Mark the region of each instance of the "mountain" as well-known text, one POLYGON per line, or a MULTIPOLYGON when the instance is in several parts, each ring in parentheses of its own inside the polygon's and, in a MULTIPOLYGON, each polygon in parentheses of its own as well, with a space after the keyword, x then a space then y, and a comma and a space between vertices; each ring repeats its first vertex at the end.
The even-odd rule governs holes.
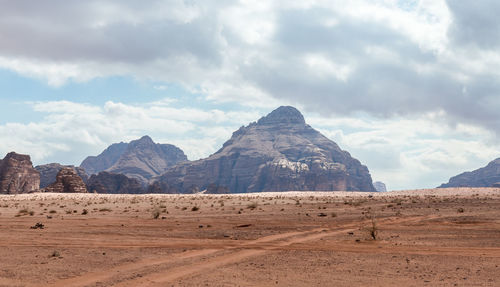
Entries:
POLYGON ((373 183, 374 187, 375 188, 377 192, 386 192, 387 190, 386 186, 383 182, 377 181, 373 183))
POLYGON ((56 182, 56 177, 59 172, 62 168, 67 167, 75 169, 75 170, 79 177, 86 183, 88 179, 88 175, 86 173, 85 169, 80 167, 76 167, 69 165, 62 165, 58 163, 50 163, 52 164, 39 165, 34 168, 40 173, 40 188, 44 188, 55 182, 56 182))
POLYGON ((31 193, 39 190, 40 180, 39 172, 34 169, 29 155, 23 155, 12 152, 7 154, 3 160, 0 160, 0 194, 8 194, 31 193))
POLYGON ((465 172, 456 176, 450 178, 449 182, 444 184, 440 185, 439 188, 453 187, 491 187, 495 184, 500 182, 500 158, 499 158, 492 161, 485 167, 469 172, 465 172))
POLYGON ((117 174, 123 174, 130 178, 136 178, 143 186, 147 185, 148 181, 154 176, 160 175, 165 172, 168 168, 180 162, 187 161, 187 158, 183 151, 174 145, 154 143, 152 139, 148 136, 143 136, 142 138, 126 143, 113 144, 99 155, 95 157, 89 157, 84 160, 80 166, 86 170, 88 174, 96 174, 102 171, 106 171, 117 174))
POLYGON ((87 187, 90 192, 110 194, 137 194, 144 193, 144 190, 140 183, 137 179, 132 179, 122 174, 116 174, 103 171, 96 175, 92 175, 88 181, 87 187))
POLYGON ((96 174, 107 169, 111 167, 118 161, 120 157, 125 151, 127 149, 128 143, 121 142, 113 144, 106 149, 100 154, 97 156, 89 156, 82 162, 80 166, 86 171, 88 175, 96 174))
POLYGON ((179 193, 190 193, 204 191, 210 186, 210 190, 227 190, 232 193, 260 192, 269 191, 332 191, 336 190, 359 191, 375 191, 368 169, 357 160, 351 157, 349 153, 340 149, 337 144, 327 138, 306 124, 303 115, 296 109, 289 106, 282 106, 259 120, 235 131, 232 136, 219 151, 207 158, 192 162, 181 163, 170 169, 156 180, 149 188, 148 192, 179 193))

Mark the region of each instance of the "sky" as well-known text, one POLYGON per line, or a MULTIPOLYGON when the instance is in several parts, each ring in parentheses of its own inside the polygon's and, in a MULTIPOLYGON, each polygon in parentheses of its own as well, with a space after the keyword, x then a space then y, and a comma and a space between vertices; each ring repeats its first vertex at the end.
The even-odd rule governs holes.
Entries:
POLYGON ((500 38, 500 2, 493 0, 466 1, 454 0, 302 0, 228 1, 224 0, 80 1, 75 0, 19 1, 0 0, 0 155, 13 151, 30 154, 35 165, 53 162, 77 165, 88 155, 96 155, 112 143, 132 140, 148 134, 157 142, 174 144, 184 150, 190 160, 203 158, 217 151, 236 129, 258 119, 281 105, 293 105, 303 113, 307 122, 368 167, 374 181, 383 181, 390 190, 436 187, 458 173, 479 168, 500 156, 500 38))

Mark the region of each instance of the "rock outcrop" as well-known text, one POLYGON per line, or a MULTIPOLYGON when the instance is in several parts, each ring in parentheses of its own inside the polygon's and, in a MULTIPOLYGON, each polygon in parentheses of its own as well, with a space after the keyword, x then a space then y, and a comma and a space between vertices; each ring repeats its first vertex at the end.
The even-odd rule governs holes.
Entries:
POLYGON ((129 143, 121 143, 112 145, 102 153, 96 157, 89 157, 82 162, 81 166, 86 170, 88 174, 95 174, 104 171, 119 174, 123 174, 130 178, 136 178, 144 187, 152 177, 160 175, 166 171, 167 169, 180 162, 187 161, 187 157, 182 150, 173 145, 167 144, 155 144, 149 136, 145 136, 140 139, 132 141, 129 143))
POLYGON ((43 190, 44 192, 63 193, 86 193, 87 189, 85 184, 82 179, 77 173, 74 168, 67 167, 63 167, 58 173, 56 177, 56 181, 48 186, 43 190))
POLYGON ((62 165, 58 163, 50 163, 52 164, 39 165, 34 168, 40 173, 40 188, 44 188, 48 186, 56 181, 56 177, 60 170, 65 167, 73 168, 76 172, 82 179, 86 183, 88 179, 88 176, 84 168, 79 167, 75 167, 71 165, 62 165))
POLYGON ((349 153, 340 149, 338 145, 307 125, 301 113, 293 107, 280 107, 258 121, 241 128, 235 132, 219 151, 207 158, 198 161, 181 163, 170 169, 156 180, 150 187, 151 191, 167 193, 193 193, 205 190, 224 190, 236 193, 275 191, 332 191, 336 190, 357 191, 375 191, 368 169, 357 160, 351 157, 349 153))
POLYGON ((39 190, 40 180, 39 172, 34 169, 29 155, 23 155, 12 152, 7 154, 3 160, 0 160, 0 194, 8 194, 31 193, 39 190))
POLYGON ((485 167, 469 172, 465 172, 456 176, 450 178, 449 182, 441 185, 437 188, 456 187, 492 187, 496 183, 500 182, 500 158, 499 158, 492 161, 485 167))
POLYGON ((377 192, 385 192, 387 191, 386 186, 383 182, 377 181, 373 183, 374 187, 377 192))
POLYGON ((116 174, 104 171, 96 175, 95 174, 90 177, 88 181, 87 187, 89 191, 93 193, 118 194, 139 194, 145 191, 138 180, 130 178, 122 174, 116 174))

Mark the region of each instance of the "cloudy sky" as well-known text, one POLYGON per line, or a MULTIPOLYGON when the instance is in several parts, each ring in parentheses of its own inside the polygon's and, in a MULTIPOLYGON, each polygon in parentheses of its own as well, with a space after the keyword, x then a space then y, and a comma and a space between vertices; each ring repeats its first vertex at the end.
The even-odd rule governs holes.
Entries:
POLYGON ((500 21, 497 16, 500 0, 469 1, 451 0, 361 0, 339 1, 332 0, 234 1, 219 0, 149 1, 73 1, 69 0, 23 1, 0 0, 0 154, 12 151, 30 154, 35 164, 54 162, 78 165, 88 155, 96 155, 111 143, 132 140, 148 133, 156 142, 178 144, 192 160, 207 156, 216 151, 235 129, 259 118, 280 105, 294 105, 303 112, 308 123, 326 135, 369 167, 373 179, 385 182, 389 189, 433 188, 459 172, 478 168, 500 156, 500 21))

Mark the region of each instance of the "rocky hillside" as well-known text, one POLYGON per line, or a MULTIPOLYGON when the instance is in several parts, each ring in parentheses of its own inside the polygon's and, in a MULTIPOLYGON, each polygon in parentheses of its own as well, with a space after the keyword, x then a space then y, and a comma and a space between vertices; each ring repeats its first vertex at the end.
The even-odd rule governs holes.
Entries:
POLYGON ((449 182, 441 185, 439 188, 454 187, 491 187, 495 184, 500 182, 500 158, 498 158, 489 163, 487 166, 470 172, 465 172, 456 176, 450 178, 449 182))
POLYGON ((101 193, 110 194, 137 194, 144 193, 144 190, 140 183, 137 179, 132 179, 122 174, 116 174, 103 171, 96 175, 92 175, 88 181, 87 185, 89 192, 101 193))
POLYGON ((296 108, 288 107, 280 107, 261 119, 237 130, 219 151, 207 158, 198 161, 181 163, 170 169, 153 183, 150 187, 150 192, 179 193, 189 193, 209 190, 228 190, 232 193, 275 191, 332 191, 336 190, 359 191, 375 191, 368 169, 357 160, 351 157, 349 153, 340 149, 338 145, 305 123, 304 117, 296 108))
POLYGON ((44 188, 48 186, 56 181, 56 177, 60 170, 65 167, 71 168, 75 169, 75 170, 79 177, 86 183, 88 179, 88 176, 84 168, 65 165, 62 165, 58 163, 50 163, 52 164, 39 165, 34 168, 40 173, 40 188, 44 188))
POLYGON ((154 176, 160 175, 165 172, 168 168, 180 162, 187 161, 187 157, 182 150, 173 145, 167 144, 156 144, 148 135, 128 143, 113 144, 102 153, 95 157, 89 157, 82 162, 81 166, 90 174, 95 174, 102 171, 106 171, 117 174, 123 174, 130 178, 136 178, 143 186, 147 185, 148 181, 154 176))
POLYGON ((40 181, 40 177, 39 172, 34 169, 29 155, 23 155, 12 152, 7 154, 3 160, 0 160, 0 194, 14 194, 35 192, 39 189, 40 181))

